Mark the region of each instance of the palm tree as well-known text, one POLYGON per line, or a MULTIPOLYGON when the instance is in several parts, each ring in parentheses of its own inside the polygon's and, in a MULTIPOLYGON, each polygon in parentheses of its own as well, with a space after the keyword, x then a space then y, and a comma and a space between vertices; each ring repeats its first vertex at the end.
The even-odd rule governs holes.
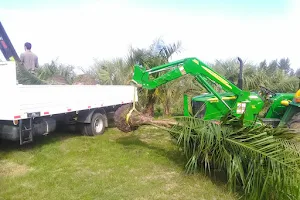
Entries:
MULTIPOLYGON (((269 66, 266 65, 266 61, 260 62, 260 66, 257 66, 250 63, 245 63, 243 71, 243 89, 245 90, 256 91, 260 89, 260 86, 264 86, 276 92, 295 92, 298 87, 298 80, 295 75, 291 75, 287 73, 283 70, 276 67, 276 61, 272 61, 269 66)), ((210 64, 214 69, 226 78, 235 84, 237 84, 238 75, 239 71, 239 65, 236 59, 228 59, 224 61, 217 60, 216 63, 210 64)))
POLYGON ((121 85, 128 84, 131 77, 130 76, 132 71, 130 67, 131 66, 128 66, 126 61, 122 58, 114 58, 116 59, 108 60, 95 60, 95 62, 93 66, 92 67, 92 72, 98 79, 101 85, 121 85))
MULTIPOLYGON (((140 64, 148 69, 167 63, 173 54, 181 52, 181 44, 180 42, 169 44, 165 44, 163 40, 157 38, 148 48, 144 49, 134 48, 130 48, 128 58, 128 64, 132 66, 136 64, 140 64)), ((164 106, 165 114, 169 114, 170 110, 171 100, 174 96, 170 89, 172 87, 172 83, 169 83, 153 90, 149 90, 143 91, 143 94, 147 96, 146 104, 144 112, 146 115, 153 116, 154 114, 154 105, 160 100, 164 106)), ((162 72, 158 72, 160 73, 152 74, 152 78, 156 78, 162 74, 162 72)))

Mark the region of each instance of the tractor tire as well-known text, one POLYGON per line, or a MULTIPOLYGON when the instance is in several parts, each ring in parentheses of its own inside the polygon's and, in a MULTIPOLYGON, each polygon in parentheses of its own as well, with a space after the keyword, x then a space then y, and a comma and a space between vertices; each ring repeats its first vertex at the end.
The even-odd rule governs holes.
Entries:
POLYGON ((82 134, 87 136, 91 136, 102 135, 104 133, 105 129, 105 116, 103 114, 99 113, 94 113, 94 114, 92 118, 91 123, 87 124, 84 124, 82 128, 82 134))
POLYGON ((288 125, 290 129, 295 130, 298 132, 300 132, 300 112, 294 115, 289 123, 289 125, 288 125))

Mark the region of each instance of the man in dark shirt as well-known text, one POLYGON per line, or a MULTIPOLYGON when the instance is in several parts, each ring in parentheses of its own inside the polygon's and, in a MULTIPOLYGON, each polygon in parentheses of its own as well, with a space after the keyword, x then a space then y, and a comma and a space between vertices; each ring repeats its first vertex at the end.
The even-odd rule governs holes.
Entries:
POLYGON ((21 62, 24 66, 29 72, 34 73, 36 68, 38 68, 38 58, 35 54, 31 52, 31 49, 32 45, 30 43, 26 42, 24 46, 25 50, 25 52, 20 55, 21 62))

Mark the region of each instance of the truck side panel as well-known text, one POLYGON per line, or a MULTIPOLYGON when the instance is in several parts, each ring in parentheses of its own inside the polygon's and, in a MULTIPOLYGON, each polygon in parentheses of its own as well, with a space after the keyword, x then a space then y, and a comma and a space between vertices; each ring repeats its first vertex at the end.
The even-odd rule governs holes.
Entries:
MULTIPOLYGON (((131 86, 121 86, 113 85, 115 86, 93 85, 43 85, 19 85, 11 92, 8 91, 4 101, 0 104, 0 120, 12 120, 29 118, 29 115, 33 113, 37 116, 44 116, 71 112, 90 109, 110 106, 124 104, 133 102, 134 98, 134 88, 131 86)), ((137 101, 137 94, 136 99, 137 101)))

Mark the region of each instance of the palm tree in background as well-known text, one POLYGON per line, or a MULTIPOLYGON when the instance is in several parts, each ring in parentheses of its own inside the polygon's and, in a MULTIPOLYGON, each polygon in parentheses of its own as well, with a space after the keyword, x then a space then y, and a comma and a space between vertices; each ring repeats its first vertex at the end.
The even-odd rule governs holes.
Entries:
POLYGON ((96 76, 99 81, 101 85, 124 85, 128 84, 130 79, 130 75, 132 71, 123 58, 114 58, 116 59, 108 60, 95 60, 95 61, 94 65, 93 65, 90 73, 96 76))
POLYGON ((74 71, 74 67, 70 65, 59 64, 57 60, 53 60, 49 63, 47 63, 38 68, 35 75, 34 75, 27 71, 23 65, 19 63, 17 63, 17 79, 19 84, 30 85, 61 84, 72 84, 73 80, 76 75, 74 71))
MULTIPOLYGON (((129 49, 128 63, 131 67, 135 64, 139 64, 148 69, 164 64, 168 63, 172 56, 177 53, 180 53, 182 46, 181 42, 166 44, 162 39, 156 39, 147 49, 131 48, 129 49)), ((170 108, 172 100, 178 93, 174 92, 175 85, 171 85, 175 82, 171 82, 152 90, 143 90, 143 93, 146 97, 146 101, 144 113, 147 115, 152 116, 154 115, 154 105, 159 102, 163 105, 164 109, 164 113, 168 115, 170 114, 170 108)), ((151 78, 156 78, 162 75, 165 72, 160 72, 153 74, 151 74, 151 78)))
MULTIPOLYGON (((295 73, 291 73, 292 70, 287 65, 284 65, 284 59, 281 59, 281 63, 274 60, 269 63, 268 65, 266 61, 261 62, 258 66, 251 63, 245 62, 243 72, 243 90, 258 91, 261 85, 275 92, 294 92, 298 89, 299 81, 295 73)), ((228 59, 224 61, 218 60, 215 63, 211 64, 212 68, 229 80, 235 84, 237 84, 239 69, 239 65, 236 59, 228 59)))
POLYGON ((65 65, 60 63, 59 64, 57 60, 53 60, 49 63, 47 63, 40 67, 37 71, 37 78, 38 78, 45 81, 49 84, 72 84, 73 81, 76 75, 74 71, 74 66, 70 65, 65 65))
MULTIPOLYGON (((106 60, 96 61, 92 68, 91 73, 96 74, 101 84, 117 85, 118 84, 129 84, 132 77, 133 69, 134 65, 138 64, 149 69, 167 63, 174 53, 180 53, 181 47, 181 43, 179 42, 171 44, 166 44, 160 39, 156 39, 150 46, 146 48, 136 48, 130 47, 127 57, 123 58, 118 58, 110 60, 106 60)), ((143 109, 145 114, 152 116, 154 115, 154 107, 155 103, 162 103, 166 114, 170 114, 171 99, 179 93, 173 91, 177 87, 172 87, 173 82, 168 84, 164 85, 152 90, 139 89, 139 98, 140 104, 143 109)), ((156 78, 163 74, 162 73, 151 74, 151 78, 156 78)))

